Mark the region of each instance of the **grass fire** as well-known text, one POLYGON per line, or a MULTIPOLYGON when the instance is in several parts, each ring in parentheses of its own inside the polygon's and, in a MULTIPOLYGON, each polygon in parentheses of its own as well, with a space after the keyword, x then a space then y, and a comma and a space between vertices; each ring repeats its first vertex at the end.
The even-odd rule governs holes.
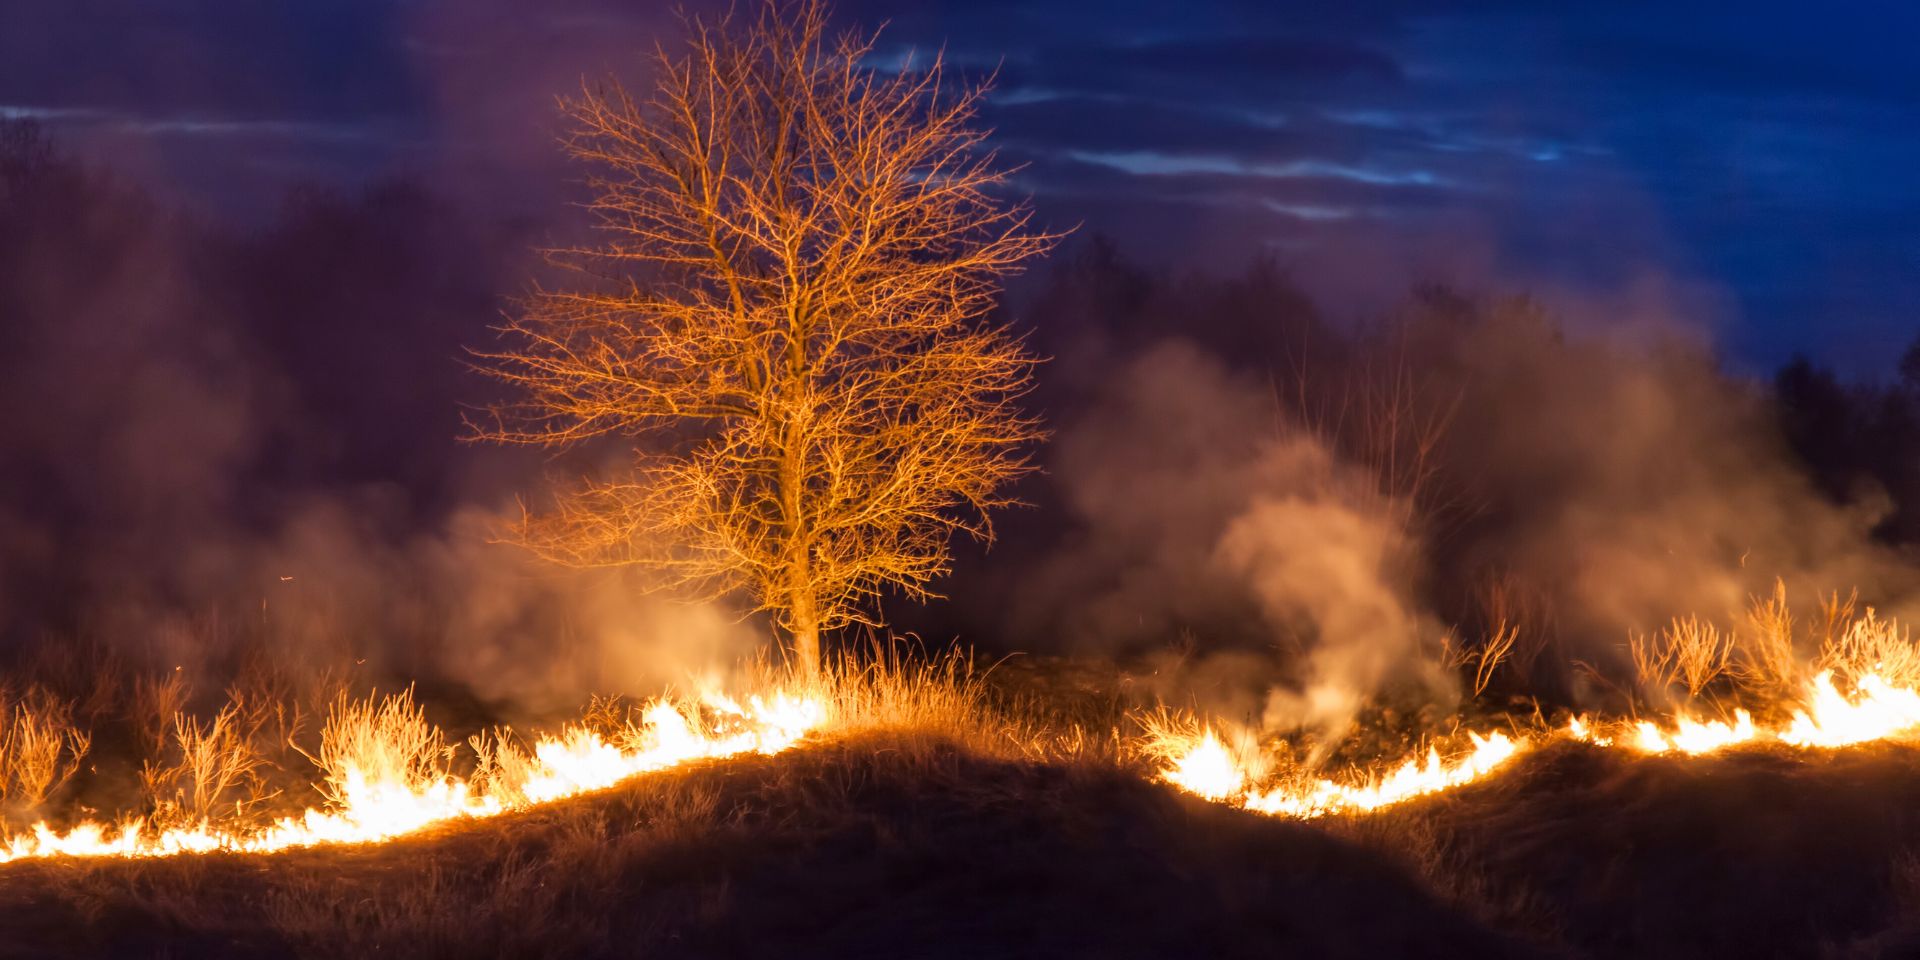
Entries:
POLYGON ((0 791, 0 957, 1899 957, 1920 947, 1920 353, 1911 274, 1888 251, 1915 249, 1910 58, 1871 40, 1917 24, 1819 29, 1751 7, 1732 22, 1430 7, 1125 9, 1059 0, 1007 9, 763 0, 658 11, 585 0, 564 10, 381 2, 275 13, 217 4, 140 12, 31 1, 0 33, 0 791))

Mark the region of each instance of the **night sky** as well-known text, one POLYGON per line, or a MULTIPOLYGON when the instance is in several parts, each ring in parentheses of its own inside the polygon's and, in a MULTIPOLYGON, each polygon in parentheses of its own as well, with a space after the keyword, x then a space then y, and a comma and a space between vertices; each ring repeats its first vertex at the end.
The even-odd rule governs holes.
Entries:
MULTIPOLYGON (((1580 321, 1674 316, 1710 329, 1737 366, 1761 371, 1799 350, 1854 374, 1883 376, 1913 331, 1920 288, 1920 8, 1906 3, 1688 5, 1617 2, 1349 3, 859 2, 839 5, 846 19, 887 24, 885 57, 944 48, 954 63, 1000 73, 989 121, 1048 222, 1112 237, 1136 259, 1235 270, 1266 248, 1334 311, 1362 315, 1403 295, 1409 281, 1443 280, 1540 295, 1580 321)), ((388 175, 412 176, 499 216, 564 221, 567 169, 554 145, 554 97, 608 71, 640 80, 638 53, 674 27, 665 5, 629 2, 133 0, 11 0, 0 6, 0 116, 39 118, 67 148, 223 218, 261 218, 295 182, 349 185, 388 175)))

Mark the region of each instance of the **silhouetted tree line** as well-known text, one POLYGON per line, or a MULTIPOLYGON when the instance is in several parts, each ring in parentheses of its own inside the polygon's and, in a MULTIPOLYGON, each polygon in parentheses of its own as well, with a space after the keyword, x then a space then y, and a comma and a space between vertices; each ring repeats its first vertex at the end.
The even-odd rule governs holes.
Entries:
POLYGON ((1885 516, 1874 533, 1888 544, 1909 545, 1920 543, 1920 337, 1903 353, 1894 380, 1877 382, 1848 382, 1802 355, 1793 358, 1773 375, 1773 390, 1782 429, 1793 449, 1826 496, 1836 502, 1884 506, 1885 516))

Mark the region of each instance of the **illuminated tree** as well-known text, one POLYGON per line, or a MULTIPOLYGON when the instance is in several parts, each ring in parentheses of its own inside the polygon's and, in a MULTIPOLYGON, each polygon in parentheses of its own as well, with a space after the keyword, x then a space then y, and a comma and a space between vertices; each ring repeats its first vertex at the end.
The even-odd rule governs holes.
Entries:
POLYGON ((640 565, 656 572, 653 582, 716 596, 742 590, 786 632, 802 669, 817 669, 820 631, 871 621, 870 601, 890 587, 918 599, 949 566, 952 534, 991 539, 990 510, 1007 503, 1004 485, 1032 469, 1027 450, 1044 432, 1016 403, 1029 388, 1036 359, 1018 338, 986 319, 1003 279, 1058 238, 1032 228, 1030 207, 995 197, 1008 178, 974 123, 985 85, 955 85, 939 63, 876 64, 873 35, 830 33, 821 5, 765 5, 753 19, 689 20, 684 50, 654 52, 652 96, 639 100, 616 84, 590 89, 564 106, 577 125, 566 146, 591 168, 592 205, 605 242, 554 253, 582 275, 580 285, 536 290, 502 330, 508 346, 480 354, 483 369, 513 387, 514 398, 473 422, 475 436, 505 442, 560 446, 614 433, 634 440, 633 470, 561 492, 553 511, 527 515, 519 534, 540 555, 574 565, 640 565))

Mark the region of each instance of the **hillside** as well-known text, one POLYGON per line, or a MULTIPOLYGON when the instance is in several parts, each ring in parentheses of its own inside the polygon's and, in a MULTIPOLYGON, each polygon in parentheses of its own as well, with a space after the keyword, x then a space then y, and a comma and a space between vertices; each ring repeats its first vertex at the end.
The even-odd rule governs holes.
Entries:
POLYGON ((1444 905, 1390 858, 1313 828, 1208 805, 1123 771, 1009 764, 966 756, 950 745, 883 737, 641 778, 601 794, 378 846, 308 850, 272 856, 217 855, 144 861, 22 863, 0 870, 0 951, 9 956, 419 956, 423 957, 740 956, 822 957, 1520 956, 1522 952, 1444 905))
POLYGON ((1916 947, 1913 884, 1920 750, 1890 746, 1829 754, 1757 750, 1680 761, 1567 744, 1541 751, 1487 782, 1360 820, 1301 823, 1220 808, 1101 764, 1031 765, 975 757, 945 740, 879 735, 643 777, 599 794, 380 845, 257 856, 216 855, 143 861, 31 862, 0 869, 0 952, 6 956, 175 957, 986 957, 1906 956, 1916 947))

